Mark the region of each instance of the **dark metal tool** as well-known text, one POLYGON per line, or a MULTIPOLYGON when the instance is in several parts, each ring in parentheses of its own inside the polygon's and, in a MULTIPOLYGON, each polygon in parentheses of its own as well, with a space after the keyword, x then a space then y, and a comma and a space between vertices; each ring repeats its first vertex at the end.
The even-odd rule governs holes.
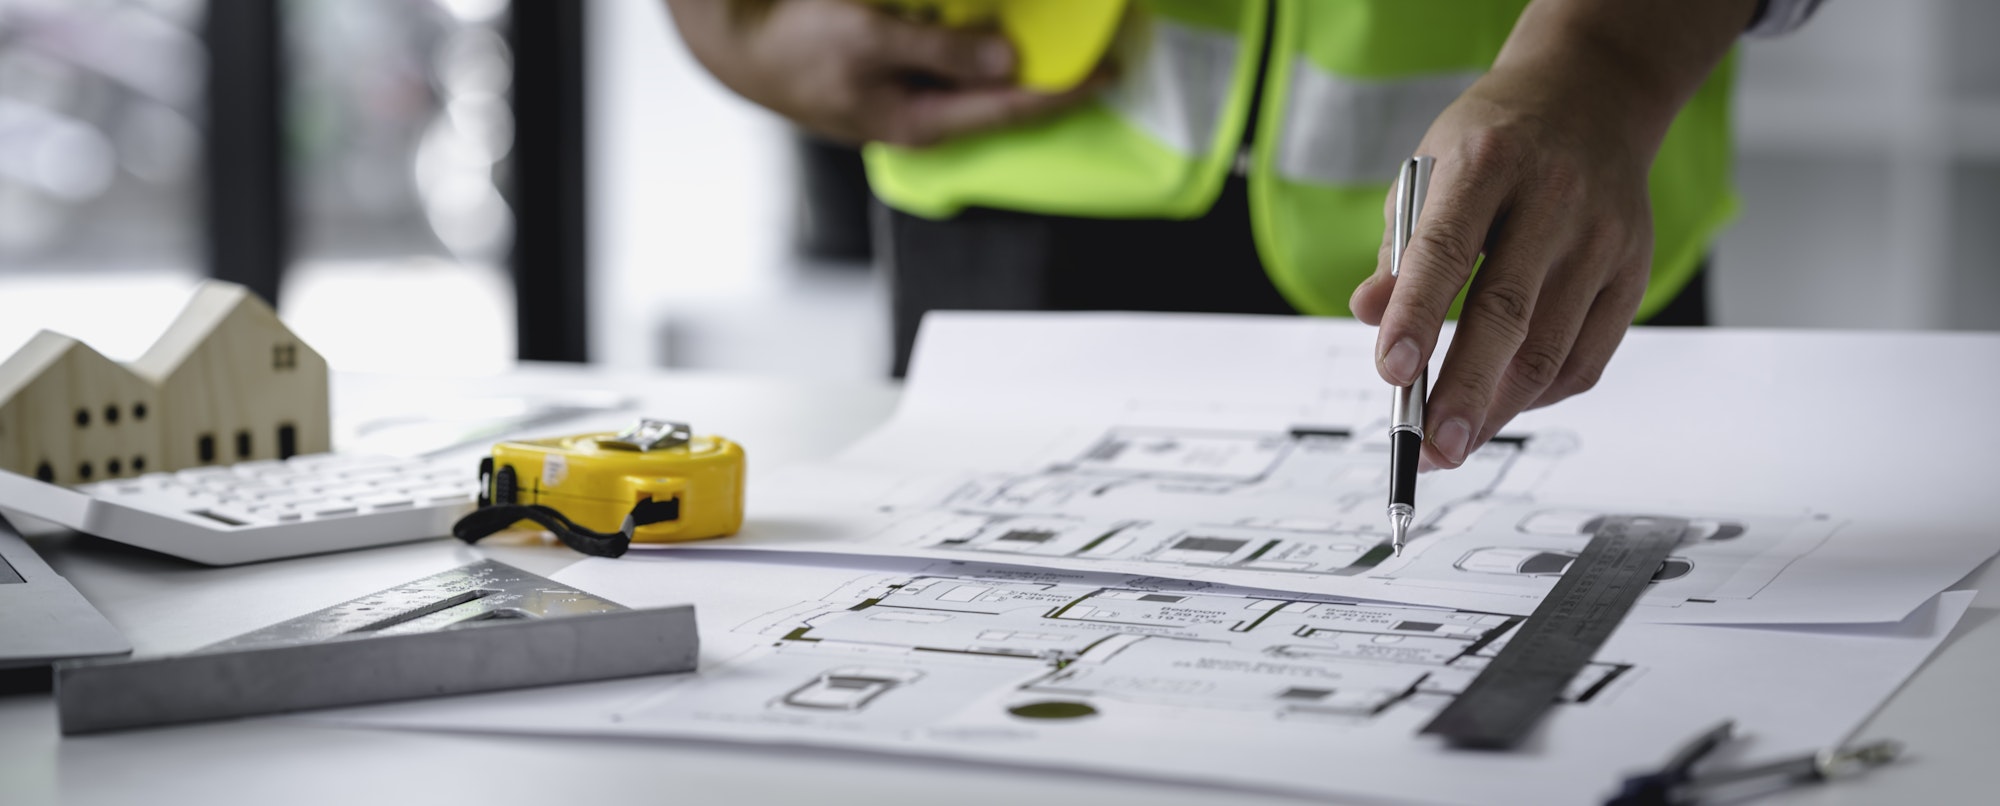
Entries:
POLYGON ((1619 792, 1606 801, 1607 806, 1691 806, 1720 793, 1732 802, 1746 795, 1767 793, 1795 785, 1839 779, 1895 760, 1902 754, 1902 744, 1893 740, 1882 740, 1854 746, 1838 747, 1792 758, 1744 768, 1696 773, 1695 766, 1734 737, 1734 721, 1724 721, 1686 743, 1661 769, 1629 777, 1622 782, 1619 792))
POLYGON ((75 734, 397 700, 693 670, 699 646, 693 605, 638 611, 488 559, 330 607, 182 655, 143 659, 69 662, 55 667, 55 691, 62 733, 75 734))
POLYGON ((1588 544, 1526 621, 1517 627, 1505 646, 1468 687, 1422 729, 1422 733, 1442 736, 1451 746, 1504 750, 1519 743, 1555 703, 1568 683, 1589 662, 1627 614, 1688 529, 1685 519, 1648 516, 1605 517, 1588 544))

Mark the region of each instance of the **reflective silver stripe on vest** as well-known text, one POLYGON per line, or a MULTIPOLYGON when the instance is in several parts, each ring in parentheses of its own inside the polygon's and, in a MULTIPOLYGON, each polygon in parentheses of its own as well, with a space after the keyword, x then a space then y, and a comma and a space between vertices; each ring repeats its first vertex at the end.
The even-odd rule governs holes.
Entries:
POLYGON ((1239 48, 1235 34, 1179 25, 1155 19, 1118 44, 1119 63, 1122 67, 1121 79, 1101 96, 1102 102, 1136 128, 1183 155, 1196 158, 1207 155, 1234 82, 1239 48))
POLYGON ((1333 75, 1299 56, 1291 69, 1289 96, 1274 161, 1278 175, 1288 180, 1325 185, 1392 183, 1401 163, 1411 156, 1435 118, 1483 73, 1477 71, 1424 75, 1393 79, 1359 79, 1333 75))

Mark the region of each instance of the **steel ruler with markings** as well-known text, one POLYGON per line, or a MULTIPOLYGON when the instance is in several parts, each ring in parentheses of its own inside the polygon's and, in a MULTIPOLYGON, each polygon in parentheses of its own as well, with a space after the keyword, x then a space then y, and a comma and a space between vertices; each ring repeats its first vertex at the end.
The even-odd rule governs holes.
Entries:
POLYGON ((1454 747, 1506 750, 1521 742, 1554 704, 1571 680, 1589 663, 1631 609, 1687 531, 1686 519, 1650 516, 1616 516, 1605 518, 1579 556, 1569 566, 1546 597, 1466 690, 1431 720, 1421 733, 1441 736, 1454 747))

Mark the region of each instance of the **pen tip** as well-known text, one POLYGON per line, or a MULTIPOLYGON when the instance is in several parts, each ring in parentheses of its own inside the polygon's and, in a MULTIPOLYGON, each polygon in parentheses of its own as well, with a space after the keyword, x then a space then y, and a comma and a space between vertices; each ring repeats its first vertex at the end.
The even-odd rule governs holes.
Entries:
POLYGON ((1393 552, 1395 557, 1400 557, 1402 553, 1403 549, 1402 544, 1397 544, 1393 546, 1393 552))

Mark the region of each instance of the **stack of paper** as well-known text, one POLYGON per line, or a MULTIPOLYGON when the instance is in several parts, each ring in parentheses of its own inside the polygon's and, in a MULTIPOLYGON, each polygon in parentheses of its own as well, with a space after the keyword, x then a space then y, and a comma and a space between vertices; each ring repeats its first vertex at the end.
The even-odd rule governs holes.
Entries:
POLYGON ((1977 475, 1896 432, 1902 390, 1924 383, 1976 400, 2000 393, 1993 378, 1936 376, 1906 362, 1892 339, 1721 332, 1633 333, 1600 390, 1528 416, 1460 468, 1423 477, 1417 536, 1400 559, 1386 549, 1387 390, 1371 368, 1372 329, 1330 320, 1158 315, 955 314, 928 321, 902 407, 891 422, 832 462, 758 478, 743 535, 694 547, 579 563, 557 578, 634 607, 695 601, 706 641, 702 672, 615 687, 424 703, 342 717, 400 725, 821 744, 1322 794, 1453 802, 1586 802, 1605 794, 1619 773, 1656 765, 1693 734, 1727 717, 1756 737, 1745 763, 1837 745, 1937 648, 1972 597, 1944 591, 2000 548, 1980 517, 1977 475), (1416 730, 1479 673, 1581 549, 1599 517, 1620 514, 1681 515, 1697 525, 1621 628, 1524 749, 1505 753, 1455 752, 1416 730), (1915 478, 1897 469, 1942 462, 1941 474, 1915 478))

